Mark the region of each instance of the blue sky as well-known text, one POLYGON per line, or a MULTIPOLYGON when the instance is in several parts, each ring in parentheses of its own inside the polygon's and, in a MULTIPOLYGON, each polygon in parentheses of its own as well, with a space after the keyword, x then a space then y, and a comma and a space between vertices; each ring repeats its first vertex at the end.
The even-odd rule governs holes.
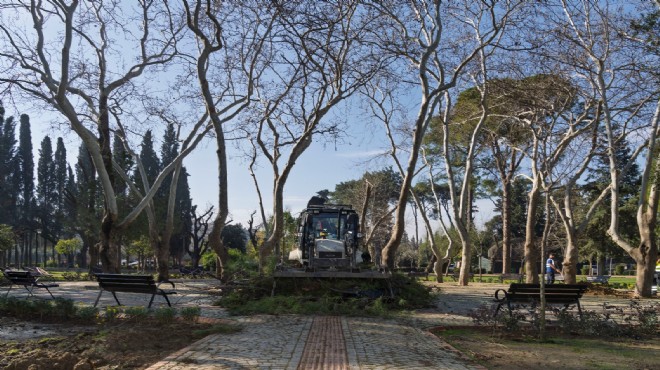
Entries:
MULTIPOLYGON (((285 208, 296 214, 302 210, 311 196, 324 189, 334 190, 336 183, 360 178, 364 172, 378 170, 393 164, 388 156, 378 156, 389 150, 389 143, 385 135, 383 127, 356 113, 348 126, 345 137, 336 142, 328 142, 318 137, 296 164, 285 187, 285 208)), ((198 210, 204 210, 210 205, 217 206, 218 191, 217 170, 217 161, 215 153, 215 141, 207 137, 183 162, 190 174, 189 183, 194 204, 198 205, 198 210)), ((255 187, 248 170, 248 162, 230 144, 229 173, 229 197, 230 217, 234 223, 240 223, 246 226, 251 213, 259 208, 255 187)), ((80 142, 76 135, 67 128, 57 129, 53 122, 62 120, 50 113, 38 112, 26 107, 18 108, 5 103, 6 115, 18 117, 24 113, 30 115, 35 163, 38 161, 40 144, 45 136, 49 135, 54 145, 58 136, 64 138, 69 163, 74 167, 80 142)), ((269 164, 263 158, 259 163, 257 175, 259 180, 267 214, 271 214, 272 206, 272 171, 269 164)), ((481 200, 476 203, 482 212, 476 215, 476 224, 481 225, 492 216, 492 203, 488 200, 481 200)), ((406 216, 409 221, 407 229, 409 233, 414 233, 411 213, 406 216)), ((154 135, 156 140, 161 140, 162 132, 154 135)), ((159 150, 161 142, 155 142, 155 148, 159 150)), ((256 223, 261 222, 257 213, 256 223)), ((425 236, 424 232, 420 229, 420 236, 425 236)), ((407 161, 407 156, 402 160, 407 161)))
MULTIPOLYGON (((363 120, 361 124, 352 123, 345 137, 337 142, 327 142, 321 138, 317 139, 296 164, 287 183, 285 190, 285 207, 295 213, 300 212, 312 195, 323 189, 334 190, 335 185, 341 182, 359 178, 366 170, 376 170, 388 165, 384 160, 373 160, 376 155, 387 150, 388 143, 380 127, 375 124, 365 124, 363 120)), ((183 161, 190 175, 189 181, 193 203, 198 205, 198 209, 205 209, 209 205, 217 205, 218 192, 217 165, 214 139, 207 138, 183 161)), ((253 210, 258 210, 258 200, 253 182, 248 171, 248 161, 240 156, 240 152, 232 147, 229 160, 229 202, 231 217, 235 222, 239 222, 246 226, 246 222, 253 210)), ((7 117, 12 115, 17 118, 24 113, 30 115, 35 163, 38 161, 41 142, 46 135, 50 136, 54 147, 57 137, 63 137, 67 151, 68 162, 73 167, 76 161, 80 142, 76 135, 67 128, 58 128, 52 123, 62 119, 50 113, 33 111, 30 107, 16 107, 7 102, 5 106, 7 117)), ((259 164, 257 173, 265 203, 267 215, 271 213, 272 205, 272 171, 268 162, 262 159, 259 164)), ((155 133, 154 138, 159 141, 162 133, 155 133)), ((160 147, 160 142, 155 142, 157 152, 160 147)))

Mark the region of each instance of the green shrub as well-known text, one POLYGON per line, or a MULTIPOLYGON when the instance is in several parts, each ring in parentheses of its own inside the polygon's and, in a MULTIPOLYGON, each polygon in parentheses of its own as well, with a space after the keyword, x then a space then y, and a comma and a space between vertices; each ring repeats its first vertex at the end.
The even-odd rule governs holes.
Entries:
POLYGON ((203 254, 200 259, 200 263, 204 268, 206 270, 215 271, 216 269, 217 254, 213 251, 209 250, 203 254))
POLYGON ((246 253, 241 253, 241 251, 236 249, 229 249, 229 255, 230 257, 227 265, 227 269, 226 273, 234 277, 244 278, 248 278, 252 276, 256 276, 258 273, 258 261, 246 253))
POLYGON ((199 317, 200 317, 201 313, 201 308, 199 307, 183 307, 180 312, 180 316, 186 321, 192 322, 196 322, 199 317))
POLYGON ((124 314, 125 314, 127 318, 137 321, 142 321, 149 317, 149 312, 147 308, 140 306, 136 306, 138 307, 128 307, 124 310, 124 314))
POLYGON ((153 313, 153 315, 156 321, 160 324, 168 324, 174 321, 176 317, 176 311, 174 308, 168 307, 157 308, 153 313))
POLYGON ((53 302, 54 308, 53 306, 54 313, 57 317, 66 319, 74 317, 76 313, 76 309, 74 301, 70 299, 56 298, 53 302))
POLYGON ((76 317, 82 321, 87 322, 93 322, 97 319, 99 311, 97 307, 89 306, 82 306, 77 308, 76 317))
POLYGON ((367 306, 366 310, 373 315, 378 316, 386 316, 388 315, 387 308, 381 296, 375 300, 369 305, 367 306))
POLYGON ((62 275, 63 279, 67 281, 79 281, 83 280, 83 274, 79 271, 75 271, 77 272, 64 272, 62 275))
POLYGON ((582 266, 581 271, 581 275, 587 275, 589 274, 590 266, 582 266))
POLYGON ((50 301, 45 300, 41 300, 27 301, 20 305, 23 307, 24 311, 22 316, 25 317, 38 316, 40 320, 43 320, 50 317, 55 317, 59 316, 50 301))
POLYGON ((615 274, 618 275, 623 275, 625 270, 625 265, 619 264, 615 266, 615 274))
POLYGON ((116 321, 121 313, 121 311, 119 307, 112 306, 108 306, 105 308, 104 319, 108 322, 112 322, 116 321))

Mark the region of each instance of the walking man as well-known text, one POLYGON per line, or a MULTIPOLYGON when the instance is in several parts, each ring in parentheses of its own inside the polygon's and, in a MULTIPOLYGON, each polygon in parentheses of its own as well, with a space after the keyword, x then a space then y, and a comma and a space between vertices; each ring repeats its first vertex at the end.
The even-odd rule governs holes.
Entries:
POLYGON ((554 254, 550 253, 548 258, 546 262, 546 280, 547 284, 553 284, 555 280, 555 272, 557 272, 561 273, 561 271, 557 269, 554 259, 554 254))

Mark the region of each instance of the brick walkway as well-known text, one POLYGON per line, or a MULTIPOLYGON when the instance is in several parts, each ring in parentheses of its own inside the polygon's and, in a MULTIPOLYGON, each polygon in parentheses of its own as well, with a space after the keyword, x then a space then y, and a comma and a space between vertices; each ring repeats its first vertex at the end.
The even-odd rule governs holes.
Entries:
POLYGON ((348 369, 348 360, 344 335, 340 317, 318 317, 314 319, 298 368, 302 370, 317 370, 321 369, 334 370, 348 369))

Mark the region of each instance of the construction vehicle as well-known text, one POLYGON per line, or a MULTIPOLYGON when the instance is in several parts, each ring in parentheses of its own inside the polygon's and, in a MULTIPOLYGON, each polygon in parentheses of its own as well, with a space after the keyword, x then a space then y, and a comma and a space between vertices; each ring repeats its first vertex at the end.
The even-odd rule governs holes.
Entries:
MULTIPOLYGON (((271 295, 274 295, 278 280, 319 278, 338 279, 367 279, 384 281, 384 287, 378 294, 387 294, 391 297, 394 295, 390 281, 391 273, 371 269, 361 270, 359 267, 362 262, 361 252, 358 247, 361 236, 359 228, 359 218, 357 213, 350 205, 326 204, 316 196, 308 203, 307 208, 302 211, 298 220, 298 243, 289 254, 288 258, 296 267, 279 264, 277 268, 273 273, 273 284, 271 295)), ((341 291, 332 288, 333 291, 356 296, 365 293, 361 290, 341 291)))
POLYGON ((298 243, 295 249, 290 252, 288 260, 297 262, 309 272, 326 270, 333 271, 343 270, 356 272, 362 260, 361 255, 358 249, 360 236, 359 229, 359 219, 355 210, 350 205, 340 205, 324 204, 318 205, 308 204, 307 208, 301 212, 298 222, 298 243))

